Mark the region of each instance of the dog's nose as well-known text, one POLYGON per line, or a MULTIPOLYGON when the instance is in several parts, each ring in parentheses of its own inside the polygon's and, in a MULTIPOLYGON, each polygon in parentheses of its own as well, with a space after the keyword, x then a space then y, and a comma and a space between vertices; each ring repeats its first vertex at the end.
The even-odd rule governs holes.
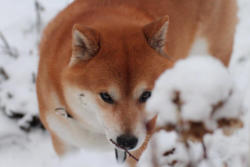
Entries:
POLYGON ((117 143, 118 145, 127 149, 131 149, 135 148, 136 144, 137 146, 138 140, 135 136, 129 135, 120 135, 122 136, 118 136, 117 139, 117 143))

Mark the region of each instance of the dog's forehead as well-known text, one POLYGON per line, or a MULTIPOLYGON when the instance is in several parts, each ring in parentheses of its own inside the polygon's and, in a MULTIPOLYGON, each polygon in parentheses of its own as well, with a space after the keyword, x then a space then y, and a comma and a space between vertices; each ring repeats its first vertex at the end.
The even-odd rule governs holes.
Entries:
MULTIPOLYGON (((159 73, 159 70, 151 62, 155 58, 151 58, 148 56, 141 57, 137 55, 127 55, 123 56, 119 55, 110 60, 113 60, 104 65, 105 66, 103 71, 108 74, 103 74, 102 77, 107 77, 105 83, 107 80, 107 86, 112 85, 116 86, 116 91, 118 91, 118 89, 121 94, 129 94, 136 97, 143 91, 147 89, 152 89, 154 82, 156 78, 156 73, 159 73)), ((127 54, 125 53, 119 53, 122 54, 127 54)), ((145 55, 148 53, 144 53, 145 55)), ((142 53, 137 53, 140 54, 142 53)))
POLYGON ((98 54, 91 60, 86 69, 88 77, 86 78, 90 79, 89 85, 94 88, 101 87, 106 90, 111 85, 115 85, 119 90, 123 94, 134 94, 135 91, 143 81, 147 87, 146 89, 152 89, 155 81, 159 75, 166 67, 166 59, 161 56, 154 50, 149 46, 142 32, 138 32, 134 34, 133 38, 130 38, 133 33, 127 33, 120 39, 114 35, 114 36, 104 39, 101 44, 101 48, 98 54), (96 82, 98 79, 98 83, 96 82), (95 78, 92 77, 95 76, 95 78))

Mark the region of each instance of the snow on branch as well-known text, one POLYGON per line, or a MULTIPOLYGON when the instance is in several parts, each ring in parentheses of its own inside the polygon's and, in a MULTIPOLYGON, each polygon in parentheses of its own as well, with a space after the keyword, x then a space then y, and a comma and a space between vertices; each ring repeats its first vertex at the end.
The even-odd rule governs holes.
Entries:
MULTIPOLYGON (((147 110, 153 114, 158 114, 157 131, 159 132, 153 137, 154 143, 160 147, 148 148, 155 151, 157 155, 154 161, 154 165, 150 165, 153 167, 169 166, 194 167, 216 166, 220 167, 228 166, 227 160, 220 161, 220 165, 216 165, 211 154, 211 148, 215 143, 208 145, 207 136, 213 136, 220 128, 223 135, 228 136, 234 133, 235 130, 244 127, 241 120, 242 114, 242 110, 241 105, 242 99, 231 78, 230 74, 220 61, 210 56, 192 56, 190 58, 177 62, 173 69, 170 69, 163 73, 157 81, 151 97, 146 106, 147 110), (166 134, 172 131, 176 134, 174 141, 174 147, 168 148, 167 143, 168 138, 166 134), (197 147, 195 152, 193 147, 197 147)), ((231 158, 232 154, 227 156, 231 158)))

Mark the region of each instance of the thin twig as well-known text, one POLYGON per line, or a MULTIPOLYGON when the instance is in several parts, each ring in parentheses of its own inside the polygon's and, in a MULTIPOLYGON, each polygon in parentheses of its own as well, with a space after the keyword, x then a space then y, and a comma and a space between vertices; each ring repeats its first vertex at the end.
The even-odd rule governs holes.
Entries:
POLYGON ((4 51, 5 52, 10 56, 15 58, 19 57, 18 56, 14 49, 12 48, 11 47, 8 42, 6 38, 5 37, 1 31, 0 33, 0 38, 2 41, 4 45, 2 48, 4 51))
POLYGON ((165 152, 164 152, 163 156, 168 156, 174 154, 174 153, 176 150, 176 148, 173 148, 169 150, 165 152))
POLYGON ((131 158, 138 162, 140 160, 137 158, 133 155, 125 148, 119 145, 111 139, 109 140, 117 147, 124 150, 131 158))
POLYGON ((36 18, 36 29, 38 34, 40 34, 41 30, 42 24, 41 12, 44 11, 44 7, 36 0, 35 0, 35 4, 36 18))
POLYGON ((206 159, 208 158, 207 154, 207 150, 206 146, 204 142, 204 140, 202 140, 202 144, 203 152, 203 158, 206 159))
POLYGON ((8 80, 9 78, 9 77, 5 70, 1 67, 0 68, 0 76, 2 76, 4 80, 8 80))

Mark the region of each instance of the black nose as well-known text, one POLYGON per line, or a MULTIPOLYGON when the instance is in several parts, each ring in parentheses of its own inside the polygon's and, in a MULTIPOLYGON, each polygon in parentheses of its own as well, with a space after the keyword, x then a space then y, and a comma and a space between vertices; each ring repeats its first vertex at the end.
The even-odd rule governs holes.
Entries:
POLYGON ((118 145, 127 149, 131 149, 135 148, 136 144, 137 146, 138 140, 135 136, 129 135, 122 135, 118 137, 117 138, 117 143, 118 145))

